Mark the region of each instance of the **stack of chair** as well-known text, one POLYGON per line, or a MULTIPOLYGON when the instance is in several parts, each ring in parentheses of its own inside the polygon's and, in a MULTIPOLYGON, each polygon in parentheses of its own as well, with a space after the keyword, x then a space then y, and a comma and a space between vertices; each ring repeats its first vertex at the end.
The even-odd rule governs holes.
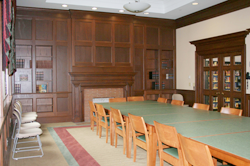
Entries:
POLYGON ((22 106, 20 102, 16 102, 14 105, 14 109, 13 114, 16 118, 13 131, 12 137, 14 140, 13 147, 12 149, 13 153, 12 158, 15 160, 28 158, 41 157, 43 156, 42 144, 41 143, 39 135, 42 135, 42 130, 38 127, 42 126, 37 122, 33 122, 37 119, 37 114, 32 112, 30 113, 22 114, 22 106), (42 153, 38 155, 29 155, 21 157, 15 157, 15 154, 21 152, 26 152, 29 151, 39 151, 42 153), (34 138, 35 136, 36 140, 37 141, 19 141, 20 139, 29 138, 34 138), (30 146, 26 144, 34 143, 32 142, 37 142, 39 146, 30 146), (18 146, 19 144, 26 145, 28 146, 18 146))

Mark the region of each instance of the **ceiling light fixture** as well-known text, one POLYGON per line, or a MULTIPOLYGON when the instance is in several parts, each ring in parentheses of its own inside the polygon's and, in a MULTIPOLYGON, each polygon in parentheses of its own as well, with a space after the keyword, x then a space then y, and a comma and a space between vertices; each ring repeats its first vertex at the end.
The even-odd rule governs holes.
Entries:
POLYGON ((197 4, 199 3, 196 2, 192 3, 192 5, 199 5, 197 4))
POLYGON ((92 10, 97 10, 97 7, 92 7, 92 10))
POLYGON ((122 13, 125 11, 122 9, 120 9, 119 12, 122 13))
POLYGON ((143 13, 146 15, 147 15, 150 13, 148 12, 143 13))
POLYGON ((64 4, 63 3, 62 7, 68 7, 68 5, 64 4))
POLYGON ((135 0, 135 2, 130 2, 126 4, 122 7, 125 7, 123 8, 130 12, 135 13, 140 13, 146 10, 151 7, 151 5, 147 3, 143 2, 140 2, 140 0, 135 0))

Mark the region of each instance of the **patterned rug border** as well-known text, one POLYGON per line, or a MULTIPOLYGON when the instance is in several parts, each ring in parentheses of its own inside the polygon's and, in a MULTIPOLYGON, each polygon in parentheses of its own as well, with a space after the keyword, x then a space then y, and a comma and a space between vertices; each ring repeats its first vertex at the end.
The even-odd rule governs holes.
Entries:
POLYGON ((70 166, 81 166, 85 165, 92 166, 100 166, 96 160, 83 148, 67 130, 68 129, 75 128, 90 127, 90 125, 82 126, 66 126, 60 127, 62 126, 54 127, 47 127, 47 128, 58 147, 65 159, 70 166))

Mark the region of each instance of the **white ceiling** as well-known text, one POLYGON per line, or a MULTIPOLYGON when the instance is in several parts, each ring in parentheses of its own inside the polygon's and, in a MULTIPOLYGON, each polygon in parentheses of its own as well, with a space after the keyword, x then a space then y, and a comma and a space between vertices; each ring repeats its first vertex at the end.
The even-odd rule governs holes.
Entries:
MULTIPOLYGON (((137 14, 126 11, 121 14, 130 14, 138 16, 147 17, 161 18, 168 19, 177 19, 181 17, 185 16, 198 11, 223 2, 227 0, 141 0, 141 2, 147 2, 152 6, 146 11, 150 13, 147 16, 142 13, 137 14), (199 5, 192 5, 193 2, 197 2, 199 5)), ((100 12, 119 13, 118 10, 123 9, 123 5, 130 2, 134 2, 134 0, 17 0, 17 6, 32 7, 41 8, 58 9, 67 10, 71 9, 76 10, 81 10, 92 11, 91 7, 97 7, 98 9, 94 11, 100 12), (66 8, 64 8, 60 5, 66 4, 69 6, 66 8)))

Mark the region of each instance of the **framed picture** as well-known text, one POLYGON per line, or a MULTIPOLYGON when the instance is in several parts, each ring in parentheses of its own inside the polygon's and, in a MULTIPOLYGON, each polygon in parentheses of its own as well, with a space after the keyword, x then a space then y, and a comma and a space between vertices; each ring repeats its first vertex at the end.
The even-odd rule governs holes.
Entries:
POLYGON ((22 81, 28 81, 28 74, 20 74, 19 78, 21 82, 22 81))
POLYGON ((41 84, 36 86, 36 91, 39 93, 44 93, 48 92, 48 84, 41 84))

